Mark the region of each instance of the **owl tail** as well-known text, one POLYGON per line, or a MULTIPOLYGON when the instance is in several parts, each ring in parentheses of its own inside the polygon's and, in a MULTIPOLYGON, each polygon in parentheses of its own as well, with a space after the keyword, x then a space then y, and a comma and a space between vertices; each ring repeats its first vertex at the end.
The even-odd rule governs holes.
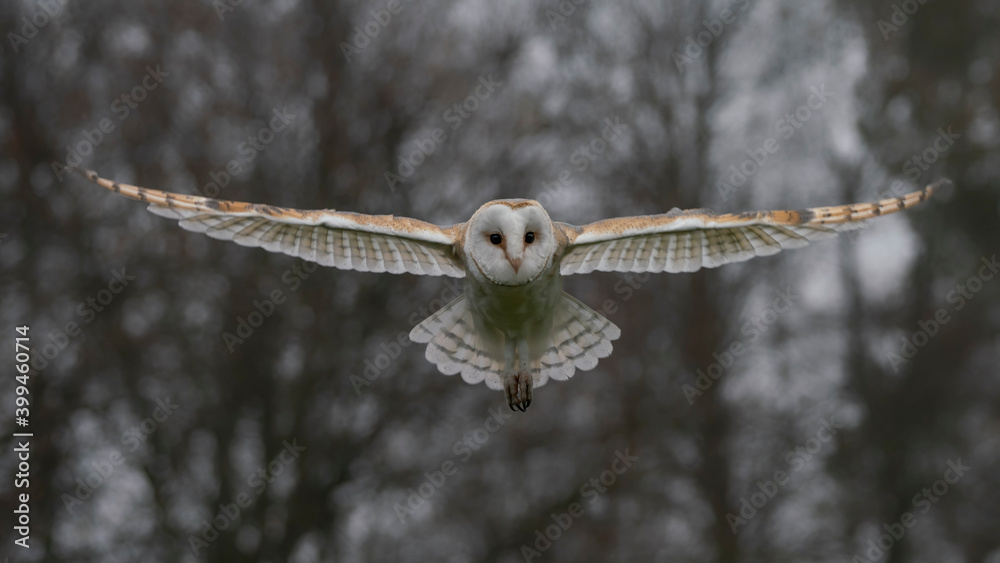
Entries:
MULTIPOLYGON (((484 340, 476 329, 473 315, 463 295, 443 307, 412 329, 409 336, 413 342, 427 343, 426 358, 447 375, 461 373, 464 381, 473 384, 484 382, 490 389, 503 390, 502 374, 504 369, 502 349, 484 340)), ((609 320, 576 299, 564 293, 553 314, 553 324, 545 351, 537 362, 533 380, 533 387, 541 387, 548 379, 563 380, 570 378, 577 368, 587 370, 594 368, 600 359, 609 356, 612 350, 611 342, 620 337, 620 329, 609 320)))
POLYGON ((563 293, 563 297, 555 312, 549 347, 541 358, 539 371, 535 374, 533 383, 536 388, 542 385, 550 378, 561 381, 573 376, 577 368, 584 371, 592 369, 597 365, 599 359, 609 356, 613 348, 611 342, 619 338, 621 333, 619 327, 603 316, 568 294, 563 293))
POLYGON ((441 372, 447 375, 461 373, 464 381, 473 384, 485 381, 491 389, 503 389, 501 375, 503 368, 502 352, 490 354, 490 348, 482 339, 476 329, 473 316, 464 295, 444 306, 412 329, 408 337, 415 342, 428 344, 425 355, 428 361, 436 365, 441 372))

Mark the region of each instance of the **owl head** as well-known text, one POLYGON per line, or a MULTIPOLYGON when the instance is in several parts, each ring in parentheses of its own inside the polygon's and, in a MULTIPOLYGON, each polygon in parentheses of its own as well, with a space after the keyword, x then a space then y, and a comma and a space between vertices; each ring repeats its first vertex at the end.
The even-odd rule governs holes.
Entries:
POLYGON ((547 267, 558 245, 552 223, 547 213, 537 201, 520 199, 492 201, 482 206, 469 221, 466 233, 466 248, 473 262, 484 277, 495 284, 513 286, 524 285, 536 279, 547 267))

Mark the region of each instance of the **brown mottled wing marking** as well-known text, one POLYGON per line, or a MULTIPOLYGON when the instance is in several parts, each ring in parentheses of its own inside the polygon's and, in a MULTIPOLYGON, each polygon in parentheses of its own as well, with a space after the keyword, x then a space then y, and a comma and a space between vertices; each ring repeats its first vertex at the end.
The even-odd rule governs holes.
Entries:
POLYGON ((941 180, 921 190, 900 197, 869 203, 813 208, 798 211, 786 210, 749 212, 734 214, 718 214, 706 209, 681 210, 675 209, 665 214, 607 219, 583 226, 574 226, 563 223, 556 224, 568 240, 561 262, 561 273, 565 275, 597 271, 640 272, 689 272, 776 253, 784 249, 801 247, 815 241, 833 236, 840 231, 859 228, 865 220, 907 209, 925 200, 935 191, 951 183, 947 180, 941 180))
POLYGON ((259 204, 220 200, 148 189, 103 179, 91 171, 75 170, 87 179, 107 189, 134 199, 149 203, 149 211, 162 216, 179 220, 180 226, 190 231, 201 232, 219 240, 231 240, 243 246, 258 247, 295 256, 327 266, 371 272, 408 273, 422 275, 464 277, 464 267, 455 253, 455 243, 463 225, 444 228, 418 220, 388 215, 377 216, 328 210, 302 210, 259 204))

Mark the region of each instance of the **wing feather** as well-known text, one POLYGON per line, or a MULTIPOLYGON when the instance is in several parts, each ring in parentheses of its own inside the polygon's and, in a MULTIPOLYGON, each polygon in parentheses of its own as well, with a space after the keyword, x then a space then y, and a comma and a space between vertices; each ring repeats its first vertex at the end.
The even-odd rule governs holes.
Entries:
POLYGON ((583 226, 555 223, 567 239, 560 267, 562 275, 600 271, 639 272, 692 272, 702 268, 713 268, 729 263, 745 261, 757 256, 765 256, 834 236, 841 231, 859 228, 863 221, 904 210, 924 201, 934 192, 950 184, 949 180, 941 180, 919 191, 872 203, 813 208, 797 211, 787 210, 750 212, 735 214, 718 214, 706 209, 681 210, 675 209, 665 214, 608 219, 583 226))
POLYGON ((384 215, 380 216, 324 210, 301 210, 258 204, 219 200, 149 189, 116 182, 99 177, 95 172, 75 169, 83 177, 105 188, 130 198, 149 203, 149 211, 161 216, 177 220, 182 228, 195 232, 202 232, 215 239, 230 240, 244 246, 261 248, 294 256, 326 266, 372 272, 409 273, 423 275, 464 277, 464 267, 455 249, 464 224, 442 227, 414 219, 384 215))

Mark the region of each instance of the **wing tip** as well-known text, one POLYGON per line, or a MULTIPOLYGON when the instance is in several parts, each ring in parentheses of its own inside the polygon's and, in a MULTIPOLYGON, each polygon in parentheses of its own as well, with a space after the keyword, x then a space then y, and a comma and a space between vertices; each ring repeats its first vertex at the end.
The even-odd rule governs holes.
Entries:
POLYGON ((66 167, 76 174, 85 179, 100 186, 120 194, 120 187, 118 183, 101 177, 96 171, 71 165, 66 165, 66 167))
POLYGON ((928 185, 922 190, 915 192, 918 196, 920 202, 924 201, 936 193, 940 196, 948 197, 955 188, 954 182, 948 178, 941 178, 928 185))

